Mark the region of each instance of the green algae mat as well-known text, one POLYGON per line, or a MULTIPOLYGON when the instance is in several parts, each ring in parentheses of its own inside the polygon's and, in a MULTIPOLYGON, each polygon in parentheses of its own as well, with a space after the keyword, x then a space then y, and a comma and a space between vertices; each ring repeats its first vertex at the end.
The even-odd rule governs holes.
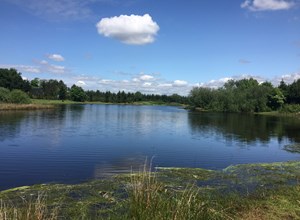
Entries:
POLYGON ((141 172, 119 175, 106 179, 92 181, 74 185, 60 184, 46 184, 20 187, 0 192, 0 219, 10 219, 2 217, 5 212, 9 213, 19 209, 23 210, 28 208, 28 204, 36 204, 38 200, 43 206, 48 217, 42 219, 181 219, 185 218, 192 219, 300 219, 300 189, 299 185, 300 175, 300 162, 296 161, 291 162, 260 164, 247 164, 230 166, 222 170, 209 170, 197 168, 168 168, 158 167, 155 172, 141 172), (179 215, 174 209, 182 210, 187 215, 179 215), (184 200, 188 205, 191 200, 191 206, 182 204, 184 200), (56 215, 49 217, 55 210, 56 215))

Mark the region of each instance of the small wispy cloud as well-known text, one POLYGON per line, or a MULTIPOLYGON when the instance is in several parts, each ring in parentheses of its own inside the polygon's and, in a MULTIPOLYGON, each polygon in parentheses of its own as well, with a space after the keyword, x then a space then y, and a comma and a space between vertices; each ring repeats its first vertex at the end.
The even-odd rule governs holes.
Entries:
POLYGON ((22 73, 28 74, 39 74, 44 73, 57 75, 58 74, 62 75, 68 72, 67 68, 63 66, 49 64, 49 63, 44 61, 40 61, 39 64, 37 61, 37 65, 34 66, 30 65, 16 65, 12 64, 12 65, 5 64, 1 64, 0 67, 1 68, 13 68, 17 70, 22 73))
POLYGON ((300 47, 300 40, 297 40, 292 43, 292 44, 296 46, 296 47, 300 47))
POLYGON ((247 9, 251 11, 270 11, 287 10, 292 8, 295 4, 294 2, 285 0, 246 0, 241 4, 241 8, 243 8, 247 9))
POLYGON ((59 74, 64 74, 66 73, 66 69, 65 66, 54 65, 50 64, 52 65, 47 65, 46 67, 46 71, 50 73, 59 74))
POLYGON ((188 82, 183 80, 175 80, 172 85, 176 87, 184 87, 188 85, 188 82))
POLYGON ((282 80, 288 84, 292 83, 297 80, 300 79, 300 72, 295 72, 297 73, 286 74, 276 77, 272 80, 272 82, 273 84, 278 85, 280 82, 282 80))
POLYGON ((154 79, 154 77, 150 75, 144 74, 140 76, 139 79, 143 81, 150 81, 154 79))
POLYGON ((279 85, 280 81, 283 80, 288 84, 290 84, 299 79, 300 79, 300 72, 298 73, 286 74, 278 76, 276 76, 272 78, 267 78, 251 74, 242 74, 229 77, 226 77, 214 80, 210 80, 209 82, 198 83, 197 86, 203 87, 212 88, 216 89, 221 87, 225 85, 224 84, 230 80, 235 80, 248 79, 252 78, 256 80, 260 83, 266 82, 266 81, 270 82, 275 86, 279 85))
POLYGON ((86 86, 87 84, 83 81, 77 81, 76 84, 78 86, 86 86))
POLYGON ((58 62, 61 62, 65 60, 65 59, 62 55, 58 54, 50 54, 46 56, 48 57, 48 59, 58 62))
POLYGON ((37 74, 41 73, 41 70, 39 66, 23 65, 12 65, 6 64, 2 64, 1 63, 0 68, 9 68, 7 69, 13 68, 17 70, 22 73, 24 72, 28 73, 32 73, 37 74))
POLYGON ((104 4, 109 1, 99 0, 49 0, 45 1, 41 0, 4 0, 11 3, 33 15, 43 18, 50 21, 73 20, 81 20, 88 19, 94 17, 94 13, 90 5, 99 2, 104 4))
POLYGON ((108 37, 116 39, 126 44, 137 45, 142 45, 152 43, 155 41, 155 37, 159 31, 159 27, 157 23, 153 21, 151 16, 148 13, 142 16, 138 15, 123 15, 107 18, 102 18, 96 25, 99 34, 108 37))

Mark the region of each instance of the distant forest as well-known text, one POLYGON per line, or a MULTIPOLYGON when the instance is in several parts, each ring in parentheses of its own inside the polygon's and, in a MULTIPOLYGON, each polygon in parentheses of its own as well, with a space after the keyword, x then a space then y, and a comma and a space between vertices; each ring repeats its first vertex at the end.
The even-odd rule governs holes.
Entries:
POLYGON ((223 112, 265 112, 272 111, 295 112, 300 112, 300 79, 288 85, 282 80, 278 86, 274 86, 269 82, 260 83, 256 80, 252 78, 239 80, 230 80, 221 87, 217 89, 202 87, 194 87, 188 96, 181 96, 177 94, 169 95, 145 94, 138 92, 133 93, 121 91, 115 93, 108 91, 91 90, 85 91, 77 85, 72 85, 70 89, 61 79, 60 81, 53 79, 45 80, 37 78, 30 81, 22 79, 21 74, 14 69, 0 69, 0 102, 12 102, 17 103, 23 101, 18 97, 23 96, 27 103, 29 98, 38 99, 61 100, 70 100, 82 102, 87 101, 93 102, 120 103, 151 102, 166 104, 173 103, 184 104, 188 105, 193 109, 223 112), (25 96, 29 96, 27 100, 25 96))
MULTIPOLYGON (((119 103, 150 102, 162 103, 169 103, 188 104, 188 98, 177 94, 169 95, 145 94, 138 92, 133 93, 121 91, 115 93, 108 91, 91 90, 85 91, 80 87, 76 85, 72 85, 70 89, 61 79, 60 81, 53 79, 46 80, 42 79, 36 78, 30 81, 28 80, 23 80, 21 74, 14 69, 0 69, 0 89, 2 86, 2 92, 0 91, 0 103, 1 101, 1 93, 5 95, 4 88, 11 91, 16 90, 20 90, 26 93, 30 98, 37 99, 60 100, 69 100, 81 102, 87 101, 94 102, 119 103)), ((1 102, 5 102, 4 97, 3 97, 1 102)))

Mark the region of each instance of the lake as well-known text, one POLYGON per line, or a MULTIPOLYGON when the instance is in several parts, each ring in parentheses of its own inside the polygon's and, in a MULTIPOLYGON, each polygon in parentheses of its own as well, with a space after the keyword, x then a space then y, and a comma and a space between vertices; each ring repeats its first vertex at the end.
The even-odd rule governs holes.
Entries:
POLYGON ((153 160, 153 166, 172 167, 196 167, 212 169, 221 169, 234 164, 296 160, 300 160, 300 155, 282 150, 285 145, 293 143, 300 143, 300 120, 287 117, 279 117, 245 114, 197 113, 188 111, 177 107, 159 106, 103 105, 90 105, 71 105, 61 106, 53 110, 30 111, 0 112, 0 190, 26 185, 41 183, 77 183, 87 180, 101 178, 122 172, 128 172, 132 169, 137 169, 148 158, 153 160))

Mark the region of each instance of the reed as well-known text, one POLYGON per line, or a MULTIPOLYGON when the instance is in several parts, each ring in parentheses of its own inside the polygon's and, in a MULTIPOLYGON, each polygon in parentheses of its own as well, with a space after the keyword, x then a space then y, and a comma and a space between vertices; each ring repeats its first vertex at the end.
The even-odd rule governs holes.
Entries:
POLYGON ((129 191, 129 214, 128 219, 159 220, 157 219, 179 220, 188 219, 192 220, 211 219, 232 219, 221 206, 217 205, 213 201, 209 201, 201 198, 198 187, 191 185, 181 190, 178 190, 170 188, 158 181, 157 172, 151 172, 150 168, 144 165, 142 170, 137 173, 132 173, 131 176, 129 191))
POLYGON ((36 104, 13 104, 3 103, 1 104, 0 105, 0 110, 30 110, 47 109, 52 109, 56 107, 53 105, 36 104))
POLYGON ((28 199, 30 200, 23 199, 22 204, 17 205, 10 202, 4 202, 2 199, 0 202, 0 220, 54 220, 58 219, 58 207, 56 207, 49 209, 46 203, 46 198, 47 197, 42 194, 38 194, 38 196, 34 199, 36 200, 28 199))

